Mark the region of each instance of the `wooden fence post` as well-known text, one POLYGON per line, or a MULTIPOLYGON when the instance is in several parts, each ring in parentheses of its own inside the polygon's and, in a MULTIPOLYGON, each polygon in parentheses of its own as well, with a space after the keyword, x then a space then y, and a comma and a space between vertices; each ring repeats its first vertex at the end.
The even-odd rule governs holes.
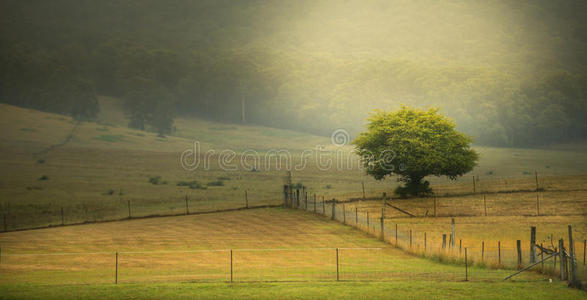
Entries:
POLYGON ((412 247, 412 230, 410 227, 409 232, 409 236, 410 250, 412 247))
POLYGON ((336 280, 339 281, 339 248, 336 248, 336 280))
POLYGON ((296 190, 296 198, 295 202, 296 202, 295 208, 299 208, 300 200, 300 192, 298 187, 296 190))
POLYGON ((115 284, 119 283, 118 282, 118 256, 119 256, 117 251, 115 254, 115 284))
POLYGON ((427 248, 427 235, 425 231, 424 233, 424 252, 426 252, 427 248))
POLYGON ((442 240, 443 238, 442 245, 442 249, 445 249, 446 247, 446 234, 442 234, 442 240))
POLYGON ((287 185, 283 185, 284 189, 283 191, 284 195, 283 206, 284 208, 287 207, 288 195, 288 189, 287 185))
POLYGON ((463 240, 459 239, 459 256, 462 252, 462 241, 463 240))
POLYGON ((185 198, 185 214, 188 215, 189 215, 188 197, 186 193, 185 198))
POLYGON ((578 280, 577 275, 576 268, 577 268, 575 251, 574 242, 572 235, 572 226, 568 224, 569 244, 569 256, 570 254, 569 261, 569 284, 571 287, 575 287, 580 285, 580 281, 578 280))
POLYGON ((468 265, 467 252, 467 248, 465 248, 465 270, 466 276, 465 281, 468 281, 468 265))
POLYGON ((324 216, 325 214, 325 200, 323 195, 322 197, 322 212, 324 216))
POLYGON ((398 225, 396 222, 395 227, 395 242, 397 248, 398 245, 398 225))
POLYGON ((540 216, 540 205, 539 196, 537 193, 536 198, 536 204, 537 212, 537 216, 540 216))
POLYGON ((334 197, 332 200, 332 211, 331 220, 335 220, 336 209, 335 208, 336 200, 334 197))
POLYGON ((308 194, 306 191, 304 196, 305 200, 305 209, 307 212, 308 208, 308 194))
POLYGON ((583 265, 586 265, 586 252, 587 244, 587 240, 584 240, 584 249, 583 253, 584 251, 583 260, 583 265))
POLYGON ((536 242, 536 227, 534 226, 531 227, 530 247, 530 263, 535 263, 537 259, 536 248, 535 246, 536 242))
POLYGON ((498 248, 497 250, 498 254, 497 252, 498 256, 498 265, 501 266, 501 243, 502 242, 498 241, 498 248))
POLYGON ((367 210, 366 215, 367 230, 369 233, 369 213, 367 210))
POLYGON ((558 254, 560 269, 561 280, 563 280, 567 279, 567 270, 564 268, 566 267, 565 260, 565 244, 562 238, 558 241, 558 248, 559 256, 558 254))
POLYGON ((455 238, 456 240, 455 231, 455 222, 454 218, 451 218, 451 239, 452 241, 451 248, 454 248, 455 246, 455 238))
POLYGON ((380 220, 381 234, 381 240, 384 241, 385 241, 384 230, 384 210, 382 207, 382 212, 380 220))
POLYGON ((482 248, 481 257, 481 261, 484 262, 484 251, 485 253, 484 248, 484 241, 482 241, 482 248))
POLYGON ((355 224, 357 228, 358 226, 358 209, 359 208, 355 207, 355 224))
POLYGON ((233 283, 233 251, 234 250, 230 249, 230 283, 233 283))
MULTIPOLYGON (((540 272, 543 273, 544 273, 544 251, 540 251, 540 260, 542 261, 540 265, 540 272)), ((542 247, 542 243, 540 243, 540 248, 545 249, 542 247)))
POLYGON ((128 217, 130 220, 132 216, 131 215, 131 203, 130 198, 128 201, 127 199, 128 209, 128 217))
POLYGON ((342 211, 343 217, 343 224, 346 224, 346 213, 345 202, 344 204, 343 202, 342 207, 343 213, 342 211))
POLYGON ((539 187, 538 178, 537 171, 535 171, 535 175, 536 187, 536 191, 540 190, 539 189, 539 187))
POLYGON ((521 240, 517 240, 516 242, 517 250, 517 268, 520 269, 521 267, 522 262, 521 247, 521 240))

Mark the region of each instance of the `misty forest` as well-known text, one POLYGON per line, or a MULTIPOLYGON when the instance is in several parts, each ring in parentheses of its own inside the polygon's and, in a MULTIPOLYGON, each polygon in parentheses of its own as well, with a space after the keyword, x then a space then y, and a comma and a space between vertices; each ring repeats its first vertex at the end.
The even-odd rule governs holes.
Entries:
POLYGON ((91 120, 99 110, 97 95, 107 95, 124 99, 130 127, 168 134, 174 130, 173 119, 178 116, 193 116, 221 122, 255 124, 327 135, 335 128, 345 128, 355 135, 362 130, 368 113, 376 108, 394 109, 403 104, 425 108, 433 106, 456 121, 458 129, 473 137, 478 145, 528 147, 587 138, 587 62, 584 51, 587 40, 587 10, 583 1, 456 1, 447 3, 435 1, 255 1, 155 1, 151 0, 97 1, 57 0, 52 1, 2 1, 0 9, 0 101, 14 105, 71 115, 80 120, 91 120))

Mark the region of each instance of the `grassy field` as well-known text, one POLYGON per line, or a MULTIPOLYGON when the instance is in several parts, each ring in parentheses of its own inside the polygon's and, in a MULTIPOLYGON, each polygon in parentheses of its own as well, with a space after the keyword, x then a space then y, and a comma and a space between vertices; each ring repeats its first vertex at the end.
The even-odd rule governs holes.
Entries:
MULTIPOLYGON (((261 155, 273 149, 290 151, 294 163, 302 162, 302 150, 315 150, 317 145, 324 145, 326 150, 331 151, 332 167, 327 170, 320 169, 311 158, 303 169, 292 171, 293 181, 307 186, 310 194, 342 198, 361 192, 363 182, 368 193, 375 195, 384 191, 391 192, 397 184, 393 178, 382 181, 375 181, 349 162, 337 167, 335 150, 356 163, 350 146, 338 147, 331 145, 330 138, 258 126, 230 125, 191 119, 177 119, 175 136, 162 138, 153 133, 128 129, 118 99, 104 97, 100 99, 102 113, 96 122, 84 122, 77 125, 68 117, 0 104, 0 166, 0 202, 3 220, 7 230, 62 224, 61 209, 64 224, 128 218, 128 204, 131 203, 133 216, 176 214, 185 212, 185 196, 191 212, 244 207, 244 191, 248 192, 249 205, 279 204, 281 197, 281 188, 286 172, 285 168, 277 169, 274 161, 260 161, 256 173, 243 169, 228 171, 220 168, 218 153, 229 148, 240 153, 247 149, 256 151, 261 155), (210 168, 187 171, 180 166, 179 159, 182 152, 193 147, 193 141, 199 141, 202 151, 215 150, 210 160, 210 168), (198 181, 196 187, 176 186, 179 182, 198 181), (222 185, 214 186, 220 180, 222 185)), ((587 163, 583 158, 585 146, 580 144, 559 149, 512 149, 477 147, 482 156, 479 166, 472 172, 479 180, 479 189, 484 190, 483 184, 500 189, 515 189, 515 178, 522 177, 533 180, 535 170, 539 172, 540 180, 547 180, 548 176, 586 173, 587 163)), ((471 177, 467 176, 448 185, 447 179, 431 178, 432 183, 437 186, 458 186, 462 183, 470 189, 471 177)))
POLYGON ((272 298, 388 298, 391 293, 398 298, 432 297, 439 298, 467 298, 476 294, 480 298, 529 299, 537 296, 547 299, 562 297, 569 299, 585 298, 584 292, 567 288, 558 281, 548 282, 546 277, 536 274, 524 274, 507 283, 501 280, 511 271, 473 267, 469 269, 469 282, 464 282, 464 266, 448 265, 410 255, 354 229, 315 215, 300 211, 280 209, 256 209, 236 212, 115 222, 6 233, 0 235, 3 256, 0 268, 0 294, 2 298, 52 299, 75 298, 93 299, 106 298, 272 298), (119 251, 119 285, 114 285, 114 251, 119 251), (233 249, 234 283, 230 285, 230 259, 228 251, 208 251, 233 249), (339 253, 340 282, 336 282, 336 266, 335 247, 342 248, 339 253), (41 253, 58 253, 70 255, 46 256, 41 253))

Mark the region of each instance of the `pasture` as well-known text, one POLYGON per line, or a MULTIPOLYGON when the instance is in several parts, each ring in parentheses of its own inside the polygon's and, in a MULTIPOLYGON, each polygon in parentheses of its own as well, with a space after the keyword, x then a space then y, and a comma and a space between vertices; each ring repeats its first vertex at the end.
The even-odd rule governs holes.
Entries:
POLYGON ((509 271, 470 267, 468 282, 464 282, 464 267, 459 265, 448 265, 413 256, 356 230, 316 215, 285 209, 253 209, 236 212, 137 220, 6 233, 1 234, 2 254, 0 293, 8 298, 100 298, 106 295, 124 298, 148 298, 154 296, 168 298, 210 297, 229 298, 271 298, 276 296, 288 298, 322 298, 334 295, 350 299, 366 293, 373 298, 385 298, 392 294, 400 298, 433 295, 439 298, 451 298, 457 293, 483 295, 479 298, 532 298, 539 295, 549 298, 562 294, 567 298, 579 298, 584 296, 581 291, 569 289, 559 282, 548 283, 545 277, 537 274, 524 274, 509 283, 501 280, 509 271), (114 254, 119 251, 118 284, 114 285, 114 254), (230 284, 230 259, 228 249, 233 249, 234 284, 230 284), (337 283, 335 248, 339 248, 339 280, 337 283))

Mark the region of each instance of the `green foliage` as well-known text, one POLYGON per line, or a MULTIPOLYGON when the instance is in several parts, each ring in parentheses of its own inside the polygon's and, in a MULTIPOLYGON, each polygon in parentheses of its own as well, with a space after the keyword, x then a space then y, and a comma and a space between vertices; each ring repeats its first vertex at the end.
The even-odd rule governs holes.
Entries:
POLYGON ((156 185, 163 184, 167 184, 167 181, 160 180, 163 179, 159 176, 153 176, 149 178, 149 183, 156 185))
POLYGON ((441 176, 447 176, 454 179, 472 170, 478 159, 478 154, 470 148, 471 138, 455 130, 454 122, 439 114, 437 109, 422 110, 410 107, 404 106, 400 110, 393 112, 376 111, 369 119, 368 130, 360 134, 353 142, 356 146, 356 153, 362 157, 367 174, 371 175, 376 179, 380 180, 389 175, 400 175, 400 181, 405 183, 405 187, 400 187, 396 192, 401 195, 422 195, 430 192, 427 181, 421 182, 428 175, 441 176))
POLYGON ((194 180, 195 181, 180 181, 175 185, 180 186, 187 186, 191 189, 205 189, 207 188, 194 180))
POLYGON ((224 182, 219 180, 217 181, 212 181, 207 183, 207 186, 224 186, 224 182))
POLYGON ((45 181, 50 179, 49 178, 47 175, 43 175, 37 180, 41 181, 45 181))

